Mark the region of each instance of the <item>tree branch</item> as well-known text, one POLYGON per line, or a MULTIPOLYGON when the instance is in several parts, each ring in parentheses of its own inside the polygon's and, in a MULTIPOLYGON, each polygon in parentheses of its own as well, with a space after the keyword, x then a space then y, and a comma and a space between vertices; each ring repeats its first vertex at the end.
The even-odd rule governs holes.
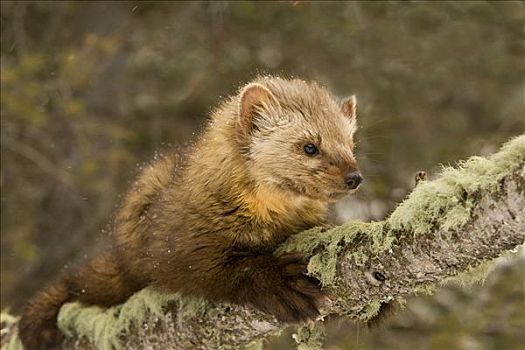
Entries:
MULTIPOLYGON (((382 302, 394 300, 403 301, 406 296, 432 291, 448 279, 453 278, 468 281, 484 278, 488 269, 482 268, 504 253, 514 250, 525 241, 525 134, 510 141, 497 153, 489 158, 474 157, 454 168, 445 168, 438 179, 431 181, 421 181, 407 199, 385 221, 368 223, 352 222, 333 228, 315 228, 292 237, 275 254, 293 251, 305 254, 309 259, 308 271, 320 280, 331 298, 322 309, 322 315, 337 314, 365 321, 376 314, 382 302)), ((216 305, 200 300, 192 300, 174 295, 165 295, 146 289, 131 297, 125 304, 105 310, 95 307, 83 307, 76 303, 64 305, 59 316, 59 326, 70 338, 66 347, 79 349, 90 348, 90 343, 99 348, 121 347, 131 349, 155 348, 170 349, 192 348, 199 349, 227 349, 253 345, 271 335, 277 334, 287 326, 270 316, 253 309, 224 304, 216 305)), ((2 343, 16 346, 18 341, 12 330, 3 336, 2 343)))

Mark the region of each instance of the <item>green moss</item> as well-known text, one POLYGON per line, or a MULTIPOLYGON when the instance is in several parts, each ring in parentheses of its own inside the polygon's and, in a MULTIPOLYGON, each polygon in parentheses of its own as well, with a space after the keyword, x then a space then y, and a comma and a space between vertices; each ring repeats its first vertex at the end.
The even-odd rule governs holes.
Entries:
MULTIPOLYGON (((12 315, 9 313, 9 309, 4 309, 0 314, 0 323, 2 326, 2 330, 3 330, 6 328, 13 326, 18 320, 18 317, 16 317, 12 315)), ((2 332, 3 335, 3 331, 2 332)))
POLYGON ((412 293, 414 295, 430 295, 434 294, 437 288, 437 286, 435 285, 431 285, 427 284, 427 285, 418 286, 413 288, 412 293))
POLYGON ((326 331, 324 322, 316 322, 315 324, 302 326, 297 328, 297 332, 294 334, 292 336, 295 341, 297 345, 297 350, 318 350, 323 348, 323 343, 326 337, 326 331))
POLYGON ((288 239, 286 243, 278 248, 275 252, 276 256, 277 255, 290 252, 301 252, 307 255, 311 255, 315 248, 326 243, 333 237, 332 233, 336 228, 325 231, 321 228, 315 228, 305 231, 298 235, 295 235, 288 239))
POLYGON ((369 258, 369 254, 377 254, 390 248, 395 239, 386 229, 383 222, 366 223, 354 221, 351 221, 345 224, 326 231, 316 228, 291 237, 287 242, 276 251, 276 255, 291 252, 299 252, 310 258, 308 266, 308 271, 319 279, 324 286, 332 286, 336 283, 337 267, 337 262, 339 254, 343 248, 365 236, 370 238, 371 245, 365 249, 360 248, 351 253, 355 263, 362 266, 369 258))
POLYGON ((378 314, 382 304, 380 300, 372 300, 366 307, 364 311, 359 313, 359 319, 363 321, 367 321, 374 317, 378 314))
POLYGON ((3 346, 2 346, 1 350, 24 350, 24 348, 18 337, 18 335, 13 335, 10 339, 8 343, 3 346))
MULTIPOLYGON (((19 318, 12 315, 6 310, 5 310, 0 313, 1 334, 2 338, 7 335, 11 333, 13 328, 18 321, 19 318)), ((17 334, 12 334, 8 342, 2 346, 1 350, 23 350, 23 347, 19 339, 17 334)))
POLYGON ((380 253, 387 250, 391 248, 395 240, 395 237, 387 227, 384 222, 373 222, 368 224, 367 231, 367 237, 371 238, 372 245, 371 246, 371 251, 374 253, 380 253))
POLYGON ((494 269, 497 265, 494 260, 490 260, 483 262, 477 266, 469 268, 469 269, 456 275, 443 280, 442 284, 446 284, 451 283, 457 284, 461 286, 465 286, 474 284, 479 283, 483 284, 488 276, 494 269))
POLYGON ((308 266, 308 271, 319 279, 324 286, 331 286, 335 281, 338 254, 343 244, 352 241, 361 231, 363 223, 355 222, 351 222, 339 227, 334 228, 324 232, 317 228, 305 232, 290 238, 287 243, 279 248, 276 253, 281 254, 289 252, 300 252, 310 258, 308 266))
POLYGON ((184 311, 185 315, 189 317, 200 317, 204 315, 208 310, 209 302, 203 299, 199 298, 180 297, 178 300, 180 309, 184 311))
POLYGON ((67 337, 85 338, 99 349, 120 349, 120 338, 129 332, 131 327, 141 327, 143 321, 150 315, 163 316, 165 307, 172 302, 178 302, 183 312, 189 315, 198 315, 202 313, 206 306, 204 302, 196 299, 182 298, 175 294, 171 295, 161 293, 148 288, 135 294, 124 304, 106 309, 94 306, 86 307, 78 303, 68 303, 63 306, 58 317, 58 325, 67 337))
POLYGON ((457 168, 448 167, 443 169, 441 176, 436 180, 422 183, 410 194, 407 200, 400 204, 387 220, 392 230, 410 230, 417 234, 421 234, 427 232, 434 227, 440 227, 446 230, 455 229, 465 224, 469 221, 476 198, 481 194, 497 190, 501 179, 511 174, 525 163, 525 136, 522 135, 511 140, 504 145, 499 152, 488 158, 473 157, 466 161, 460 163, 457 168))

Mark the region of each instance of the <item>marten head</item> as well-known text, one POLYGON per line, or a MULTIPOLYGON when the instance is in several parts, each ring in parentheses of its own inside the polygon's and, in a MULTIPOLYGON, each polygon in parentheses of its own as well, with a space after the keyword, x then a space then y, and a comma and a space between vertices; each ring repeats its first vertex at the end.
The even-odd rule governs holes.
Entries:
POLYGON ((325 89, 314 83, 310 83, 300 80, 288 80, 277 78, 261 78, 249 84, 242 89, 239 96, 239 107, 236 134, 242 154, 247 160, 247 170, 252 180, 257 184, 283 190, 292 195, 298 195, 325 201, 334 201, 356 190, 362 180, 354 154, 354 134, 356 130, 356 100, 353 95, 338 104, 325 89))

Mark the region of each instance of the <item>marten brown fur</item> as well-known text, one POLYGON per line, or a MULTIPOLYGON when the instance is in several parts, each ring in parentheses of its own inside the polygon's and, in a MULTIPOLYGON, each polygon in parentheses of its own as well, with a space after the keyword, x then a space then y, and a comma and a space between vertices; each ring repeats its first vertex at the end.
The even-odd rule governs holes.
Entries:
POLYGON ((113 246, 84 267, 66 273, 28 303, 19 325, 20 338, 27 349, 48 349, 58 347, 63 337, 57 327, 57 315, 62 304, 71 301, 106 306, 122 303, 135 292, 147 286, 161 290, 206 298, 210 300, 252 305, 286 322, 297 322, 316 318, 322 294, 319 285, 305 274, 306 266, 301 257, 295 255, 273 256, 272 251, 290 235, 323 223, 327 220, 329 204, 356 189, 361 180, 353 152, 353 136, 356 129, 356 102, 353 96, 338 104, 322 86, 300 80, 263 77, 255 80, 242 88, 239 94, 222 103, 214 112, 208 126, 186 155, 168 154, 145 168, 123 201, 114 222, 113 246))

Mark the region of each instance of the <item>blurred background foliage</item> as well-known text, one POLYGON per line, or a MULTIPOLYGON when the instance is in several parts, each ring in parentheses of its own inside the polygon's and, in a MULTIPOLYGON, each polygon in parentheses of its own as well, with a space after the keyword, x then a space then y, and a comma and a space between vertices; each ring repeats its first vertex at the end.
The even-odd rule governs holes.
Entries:
MULTIPOLYGON (((450 164, 474 154, 488 155, 509 137, 525 132, 525 4, 519 2, 144 2, 1 2, 1 304, 17 314, 28 297, 56 276, 65 264, 81 260, 104 244, 114 208, 141 165, 153 156, 156 149, 186 144, 200 128, 213 106, 259 73, 318 80, 340 97, 356 93, 359 105, 358 157, 367 181, 357 197, 339 204, 340 218, 382 219, 412 187, 414 172, 424 169, 433 176, 442 164, 450 164)), ((343 321, 332 322, 330 347, 350 349, 462 348, 475 349, 518 348, 525 340, 525 322, 522 311, 525 304, 523 259, 514 256, 492 274, 487 285, 464 288, 449 285, 433 297, 410 300, 408 308, 380 329, 369 331, 343 321)), ((283 337, 267 347, 289 347, 289 337, 283 337)))

